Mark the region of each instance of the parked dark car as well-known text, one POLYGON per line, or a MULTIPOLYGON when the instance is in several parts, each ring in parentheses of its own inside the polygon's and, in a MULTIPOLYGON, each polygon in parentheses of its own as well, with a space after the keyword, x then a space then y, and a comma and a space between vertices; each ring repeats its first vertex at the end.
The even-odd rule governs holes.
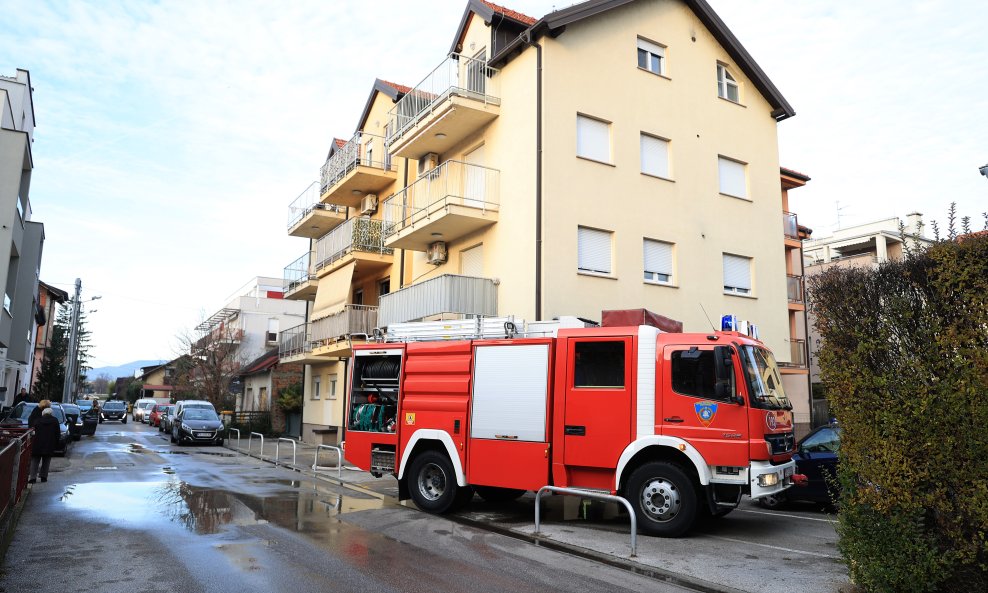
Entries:
POLYGON ((94 436, 100 421, 99 411, 95 409, 91 400, 77 400, 76 403, 80 410, 83 423, 81 430, 81 434, 85 436, 94 436))
POLYGON ((127 423, 127 403, 121 400, 109 400, 103 403, 101 412, 103 421, 119 421, 123 423, 127 423))
POLYGON ((171 432, 172 426, 172 421, 177 413, 177 409, 175 405, 170 405, 161 412, 159 419, 158 426, 159 432, 171 432))
POLYGON ((806 486, 792 486, 778 495, 758 499, 759 503, 766 508, 777 508, 791 501, 808 501, 830 506, 836 502, 840 493, 836 478, 837 462, 840 443, 840 429, 835 424, 816 428, 799 442, 793 457, 796 463, 796 473, 806 475, 807 481, 806 486))
POLYGON ((214 410, 202 408, 186 408, 177 414, 172 421, 171 442, 181 444, 188 442, 193 443, 214 444, 223 445, 225 432, 222 422, 214 410))
POLYGON ((80 408, 74 404, 63 403, 61 406, 66 416, 73 441, 78 441, 81 439, 83 426, 83 421, 80 408))
MULTIPOLYGON (((18 426, 27 427, 29 420, 31 414, 38 405, 36 402, 20 402, 11 409, 9 414, 0 421, 0 426, 18 426)), ((70 429, 69 422, 64 410, 59 403, 52 403, 51 407, 54 415, 60 424, 60 433, 59 444, 55 453, 61 455, 66 455, 73 439, 70 429)))

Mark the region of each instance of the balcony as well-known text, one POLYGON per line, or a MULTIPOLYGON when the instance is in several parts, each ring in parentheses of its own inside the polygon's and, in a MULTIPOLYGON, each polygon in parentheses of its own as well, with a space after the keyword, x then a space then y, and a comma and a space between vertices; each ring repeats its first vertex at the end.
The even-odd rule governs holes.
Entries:
POLYGON ((384 138, 359 132, 342 147, 333 153, 321 169, 320 196, 322 202, 357 208, 365 194, 376 194, 387 189, 397 178, 396 169, 385 145, 384 138))
POLYGON ((312 354, 322 359, 329 357, 347 357, 351 355, 351 339, 366 340, 367 336, 371 335, 378 322, 378 307, 361 305, 346 305, 342 311, 317 320, 311 323, 312 327, 311 336, 313 344, 312 354))
POLYGON ((787 275, 787 288, 788 302, 794 304, 804 304, 805 302, 803 276, 787 275))
POLYGON ((787 212, 783 212, 783 220, 784 234, 787 244, 791 242, 796 242, 792 245, 799 247, 801 245, 799 236, 797 218, 796 214, 787 212))
POLYGON ((306 252, 305 254, 284 268, 283 282, 285 299, 294 300, 311 300, 315 297, 317 286, 317 278, 311 263, 312 252, 306 252))
POLYGON ((383 221, 366 218, 351 218, 316 242, 316 256, 314 268, 318 277, 320 278, 349 263, 359 260, 362 270, 372 271, 373 268, 385 268, 391 265, 393 249, 384 245, 383 221))
POLYGON ((790 339, 790 358, 791 362, 778 362, 781 369, 806 369, 807 365, 806 348, 805 340, 801 339, 790 339))
POLYGON ((451 241, 497 222, 499 203, 499 171, 481 166, 458 161, 449 161, 424 174, 412 184, 385 200, 383 214, 385 222, 385 243, 389 247, 421 251, 426 251, 429 244, 438 240, 451 241))
POLYGON ((222 325, 213 329, 195 341, 191 347, 192 352, 210 351, 223 346, 234 346, 238 344, 242 341, 244 333, 242 329, 226 327, 222 325))
POLYGON ((289 205, 288 234, 292 236, 314 239, 322 236, 346 220, 346 208, 335 204, 324 204, 319 201, 319 186, 318 182, 314 182, 289 205))
POLYGON ((279 333, 279 362, 284 363, 300 363, 307 364, 318 362, 319 358, 312 354, 313 344, 311 338, 311 323, 304 323, 297 326, 290 328, 279 333))
POLYGON ((499 71, 488 66, 486 61, 451 53, 445 60, 400 100, 389 113, 386 142, 389 150, 394 156, 417 159, 427 153, 443 153, 499 116, 499 71))
POLYGON ((495 316, 497 312, 497 283, 492 279, 447 274, 422 282, 405 287, 399 290, 380 297, 378 321, 381 327, 391 324, 448 315, 467 316, 495 316))

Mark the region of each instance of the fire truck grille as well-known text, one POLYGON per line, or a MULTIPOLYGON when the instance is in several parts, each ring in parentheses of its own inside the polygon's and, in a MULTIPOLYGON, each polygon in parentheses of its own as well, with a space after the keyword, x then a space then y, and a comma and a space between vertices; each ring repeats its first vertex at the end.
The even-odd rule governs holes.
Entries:
POLYGON ((389 473, 393 473, 395 468, 395 452, 393 451, 377 449, 373 449, 371 453, 371 471, 377 471, 389 473))
POLYGON ((793 431, 779 434, 765 435, 765 440, 770 444, 772 454, 781 454, 789 452, 793 450, 795 441, 793 431))

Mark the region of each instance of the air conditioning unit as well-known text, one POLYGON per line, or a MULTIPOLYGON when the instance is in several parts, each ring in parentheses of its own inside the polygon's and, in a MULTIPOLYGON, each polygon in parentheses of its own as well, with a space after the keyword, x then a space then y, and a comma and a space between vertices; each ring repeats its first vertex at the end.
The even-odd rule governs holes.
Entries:
POLYGON ((418 174, 421 176, 439 166, 439 155, 436 153, 427 153, 418 159, 418 174))
POLYGON ((368 215, 376 212, 378 205, 378 196, 375 194, 366 194, 361 201, 360 210, 362 215, 368 215))
POLYGON ((447 247, 446 243, 443 241, 437 241, 429 244, 427 252, 427 260, 429 264, 438 265, 446 263, 448 258, 447 247))

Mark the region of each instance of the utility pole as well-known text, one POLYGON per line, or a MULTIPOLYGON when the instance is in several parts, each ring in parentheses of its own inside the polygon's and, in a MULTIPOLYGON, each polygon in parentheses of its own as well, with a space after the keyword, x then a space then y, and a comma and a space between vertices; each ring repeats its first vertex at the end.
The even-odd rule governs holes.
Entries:
POLYGON ((63 387, 62 402, 72 402, 72 391, 76 381, 76 376, 78 373, 76 361, 78 326, 81 296, 81 279, 77 278, 75 282, 75 293, 71 318, 71 327, 68 346, 68 350, 65 361, 65 378, 63 387))

